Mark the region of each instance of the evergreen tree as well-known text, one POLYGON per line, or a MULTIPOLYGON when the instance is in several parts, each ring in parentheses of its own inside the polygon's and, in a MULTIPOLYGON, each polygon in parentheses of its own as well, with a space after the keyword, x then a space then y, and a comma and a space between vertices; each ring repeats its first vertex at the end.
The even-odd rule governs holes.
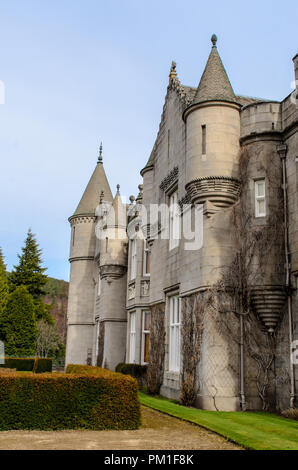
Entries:
POLYGON ((41 253, 42 252, 31 229, 29 229, 27 235, 25 242, 25 246, 22 249, 22 255, 18 254, 19 264, 15 266, 9 277, 11 282, 15 286, 25 286, 30 294, 36 299, 40 299, 45 293, 44 287, 47 281, 47 277, 44 273, 47 269, 42 267, 41 253))
POLYGON ((3 326, 5 350, 5 354, 9 356, 31 356, 35 354, 36 341, 37 337, 37 326, 34 313, 35 307, 33 298, 24 286, 18 286, 13 292, 9 294, 6 305, 3 312, 3 326))
POLYGON ((5 266, 1 247, 0 250, 0 340, 2 340, 4 335, 3 330, 3 311, 5 307, 6 304, 9 291, 9 284, 6 270, 6 266, 5 266))

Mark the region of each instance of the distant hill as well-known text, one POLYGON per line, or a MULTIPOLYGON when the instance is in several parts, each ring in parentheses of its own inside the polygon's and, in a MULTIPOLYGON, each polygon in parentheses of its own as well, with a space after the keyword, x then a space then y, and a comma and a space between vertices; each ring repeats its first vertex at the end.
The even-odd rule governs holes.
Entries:
POLYGON ((44 297, 44 302, 47 304, 53 304, 50 314, 56 319, 56 323, 60 334, 65 344, 66 342, 66 336, 67 314, 68 292, 69 287, 69 283, 63 280, 59 280, 54 278, 49 277, 47 282, 45 286, 45 290, 49 293, 44 297))

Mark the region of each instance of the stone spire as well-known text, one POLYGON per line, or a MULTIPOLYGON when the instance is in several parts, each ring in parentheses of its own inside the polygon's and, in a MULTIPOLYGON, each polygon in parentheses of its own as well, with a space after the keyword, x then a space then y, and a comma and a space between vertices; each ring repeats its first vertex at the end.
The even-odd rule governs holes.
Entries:
POLYGON ((111 191, 105 172, 102 162, 102 145, 101 143, 98 162, 93 173, 85 190, 77 208, 73 215, 73 216, 86 215, 91 215, 91 216, 95 214, 95 210, 98 204, 98 195, 104 193, 104 200, 107 202, 113 202, 113 197, 111 191))
POLYGON ((194 104, 206 101, 220 100, 221 101, 236 102, 236 98, 227 74, 217 50, 217 37, 214 33, 211 38, 212 48, 204 71, 202 76, 194 99, 192 103, 194 104))

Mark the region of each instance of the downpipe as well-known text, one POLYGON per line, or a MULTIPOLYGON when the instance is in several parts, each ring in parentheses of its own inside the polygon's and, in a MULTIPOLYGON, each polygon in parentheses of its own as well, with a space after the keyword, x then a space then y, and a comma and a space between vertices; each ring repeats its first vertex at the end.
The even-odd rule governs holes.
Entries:
POLYGON ((283 187, 284 213, 284 242, 285 250, 286 272, 287 305, 288 315, 289 329, 288 336, 289 334, 290 360, 290 408, 295 408, 295 375, 294 364, 292 358, 293 330, 293 314, 292 309, 291 286, 290 264, 289 253, 288 221, 287 186, 286 159, 287 149, 287 145, 284 144, 277 147, 277 152, 279 153, 282 163, 283 187))

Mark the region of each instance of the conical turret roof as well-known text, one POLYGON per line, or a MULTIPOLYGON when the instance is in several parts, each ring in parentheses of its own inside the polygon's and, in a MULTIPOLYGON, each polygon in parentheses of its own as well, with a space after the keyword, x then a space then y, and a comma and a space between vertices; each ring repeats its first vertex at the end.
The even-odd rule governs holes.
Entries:
POLYGON ((206 101, 217 100, 223 101, 236 102, 236 98, 227 74, 220 57, 216 46, 217 38, 214 34, 211 39, 213 46, 204 71, 199 84, 196 94, 192 103, 195 104, 206 101))
POLYGON ((113 210, 109 213, 107 221, 107 226, 110 227, 121 228, 126 229, 126 218, 127 220, 126 211, 126 206, 123 204, 122 199, 120 193, 120 186, 118 183, 117 187, 117 191, 115 196, 113 200, 112 207, 113 210))
POLYGON ((103 191, 103 200, 109 202, 113 202, 113 197, 111 191, 105 172, 102 162, 102 157, 101 154, 99 160, 86 188, 75 212, 74 212, 73 216, 86 215, 95 215, 95 210, 99 203, 101 194, 103 191))

